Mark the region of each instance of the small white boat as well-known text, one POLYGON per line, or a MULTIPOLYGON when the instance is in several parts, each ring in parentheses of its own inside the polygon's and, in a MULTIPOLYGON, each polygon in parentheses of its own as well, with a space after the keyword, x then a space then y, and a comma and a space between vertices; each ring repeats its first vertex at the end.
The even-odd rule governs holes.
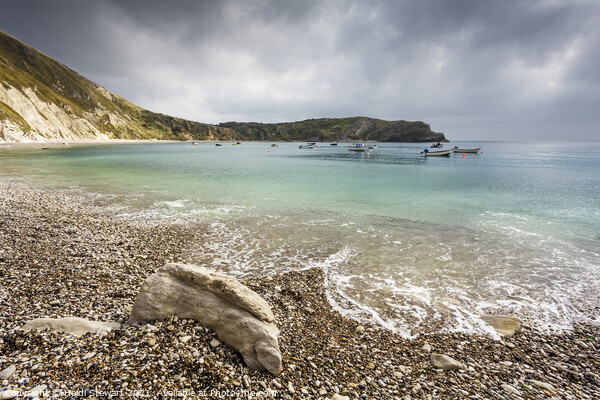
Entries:
POLYGON ((480 148, 460 148, 457 146, 456 146, 452 149, 454 152, 455 153, 478 153, 480 150, 480 148))
POLYGON ((368 147, 364 145, 366 144, 360 143, 355 143, 348 148, 349 151, 359 151, 364 152, 367 148, 368 147))
POLYGON ((425 149, 419 154, 425 154, 425 156, 451 156, 449 155, 453 152, 452 151, 451 149, 447 150, 433 151, 429 151, 429 149, 425 149))
POLYGON ((271 147, 278 147, 280 146, 276 144, 272 144, 271 147))
POLYGON ((368 149, 373 149, 377 148, 377 145, 370 145, 369 144, 368 149))
POLYGON ((314 145, 310 144, 306 145, 301 145, 300 144, 299 149, 313 149, 314 147, 314 145))

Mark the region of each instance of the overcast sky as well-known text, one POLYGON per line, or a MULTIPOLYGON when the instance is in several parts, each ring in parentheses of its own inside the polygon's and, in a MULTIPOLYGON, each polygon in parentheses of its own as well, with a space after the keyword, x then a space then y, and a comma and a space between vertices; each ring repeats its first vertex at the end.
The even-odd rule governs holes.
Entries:
POLYGON ((150 110, 207 123, 233 121, 283 122, 325 117, 367 116, 389 120, 423 120, 452 140, 476 139, 600 139, 600 0, 399 0, 381 1, 359 0, 236 0, 197 1, 193 0, 0 0, 0 29, 61 62, 109 90, 150 110))

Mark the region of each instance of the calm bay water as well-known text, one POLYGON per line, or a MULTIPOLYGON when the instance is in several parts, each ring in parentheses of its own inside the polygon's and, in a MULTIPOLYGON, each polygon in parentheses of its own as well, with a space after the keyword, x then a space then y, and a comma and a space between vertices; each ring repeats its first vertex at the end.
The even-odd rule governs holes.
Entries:
POLYGON ((234 275, 274 273, 283 270, 314 267, 325 269, 331 303, 355 318, 373 320, 404 335, 443 327, 449 330, 490 331, 476 316, 487 313, 516 313, 546 332, 567 328, 575 321, 600 323, 600 142, 546 143, 457 142, 450 146, 482 147, 483 154, 455 154, 448 158, 427 158, 420 155, 422 144, 386 143, 366 154, 349 153, 346 144, 303 150, 295 143, 283 143, 275 149, 264 143, 244 143, 240 146, 180 143, 56 147, 48 149, 19 149, 0 152, 0 173, 5 177, 58 187, 74 187, 104 195, 116 195, 121 206, 119 217, 200 222, 211 226, 195 253, 195 261, 234 275))

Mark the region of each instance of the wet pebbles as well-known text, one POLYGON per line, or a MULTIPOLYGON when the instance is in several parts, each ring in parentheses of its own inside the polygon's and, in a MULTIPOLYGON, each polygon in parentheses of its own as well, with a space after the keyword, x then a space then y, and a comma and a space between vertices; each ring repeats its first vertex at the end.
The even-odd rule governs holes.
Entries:
POLYGON ((271 303, 279 330, 284 370, 278 377, 263 371, 248 370, 239 355, 221 343, 212 331, 197 325, 196 321, 172 318, 143 325, 127 326, 103 336, 88 334, 78 337, 46 331, 25 332, 19 329, 31 318, 77 316, 94 320, 125 322, 142 280, 169 261, 186 261, 186 251, 197 237, 198 226, 164 225, 114 219, 107 211, 106 204, 84 195, 28 188, 15 182, 0 182, 0 398, 136 398, 180 398, 393 399, 600 399, 600 336, 598 326, 578 326, 563 335, 541 335, 528 328, 514 337, 497 341, 487 337, 461 334, 422 335, 410 340, 373 326, 346 319, 330 308, 324 292, 322 271, 315 269, 273 276, 252 278, 244 282, 271 303), (444 370, 433 365, 432 354, 447 355, 465 368, 444 370))

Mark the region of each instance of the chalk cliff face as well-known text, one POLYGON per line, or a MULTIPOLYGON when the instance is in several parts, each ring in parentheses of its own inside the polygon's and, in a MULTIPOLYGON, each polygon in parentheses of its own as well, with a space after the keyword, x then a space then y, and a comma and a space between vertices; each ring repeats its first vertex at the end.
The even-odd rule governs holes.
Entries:
POLYGON ((186 120, 148 111, 130 102, 87 79, 60 63, 0 31, 0 141, 13 141, 17 142, 58 140, 119 138, 126 139, 177 139, 181 140, 196 139, 238 139, 237 134, 233 131, 215 126, 186 120))
POLYGON ((368 140, 379 141, 445 141, 444 135, 433 131, 424 122, 388 121, 364 117, 314 119, 296 122, 273 124, 231 122, 213 125, 190 121, 146 110, 103 88, 60 63, 0 31, 0 142, 40 142, 48 140, 115 139, 223 140, 358 141, 368 140))

